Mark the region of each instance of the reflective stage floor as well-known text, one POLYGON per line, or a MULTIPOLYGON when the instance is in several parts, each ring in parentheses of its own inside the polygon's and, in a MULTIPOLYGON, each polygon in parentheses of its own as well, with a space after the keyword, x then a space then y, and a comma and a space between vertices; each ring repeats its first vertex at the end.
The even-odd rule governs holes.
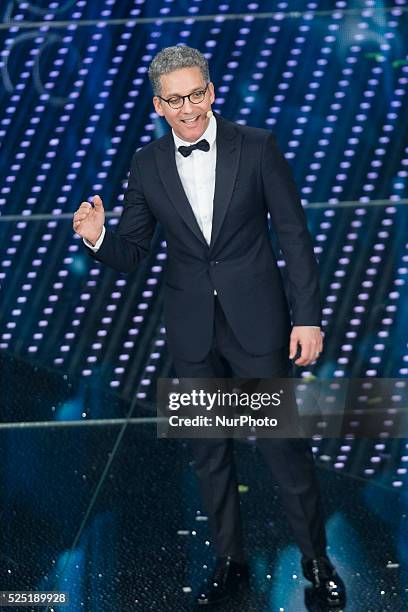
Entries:
MULTIPOLYGON (((40 426, 30 429, 17 427, 0 430, 2 457, 0 477, 1 495, 1 590, 69 591, 70 604, 60 610, 97 612, 154 611, 194 611, 193 595, 213 563, 206 518, 199 499, 188 442, 157 439, 155 423, 149 422, 129 425, 40 426)), ((393 441, 399 445, 399 453, 379 453, 385 463, 383 471, 371 479, 335 469, 330 461, 344 441, 331 440, 319 449, 316 459, 326 515, 330 557, 348 586, 348 611, 353 612, 407 611, 408 607, 408 497, 406 485, 398 488, 392 487, 387 476, 408 453, 405 440, 393 441)), ((251 590, 218 609, 230 612, 305 611, 304 590, 308 584, 301 574, 300 557, 281 509, 278 492, 255 446, 247 442, 236 442, 236 450, 246 545, 252 575, 251 590)), ((375 441, 355 441, 354 453, 369 457, 375 441)))

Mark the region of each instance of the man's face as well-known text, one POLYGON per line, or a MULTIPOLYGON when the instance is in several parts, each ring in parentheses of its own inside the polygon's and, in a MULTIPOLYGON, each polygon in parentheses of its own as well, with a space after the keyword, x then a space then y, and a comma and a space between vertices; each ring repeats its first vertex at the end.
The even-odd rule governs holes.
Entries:
MULTIPOLYGON (((168 103, 162 100, 157 96, 153 96, 153 103, 156 111, 160 116, 164 117, 179 138, 188 142, 194 142, 200 138, 208 126, 209 120, 207 113, 211 109, 211 105, 215 99, 213 83, 209 82, 203 101, 199 103, 192 103, 186 97, 182 107, 178 109, 171 108, 168 103)), ((199 67, 193 67, 180 69, 161 76, 161 97, 167 99, 188 94, 205 89, 206 85, 199 67)))

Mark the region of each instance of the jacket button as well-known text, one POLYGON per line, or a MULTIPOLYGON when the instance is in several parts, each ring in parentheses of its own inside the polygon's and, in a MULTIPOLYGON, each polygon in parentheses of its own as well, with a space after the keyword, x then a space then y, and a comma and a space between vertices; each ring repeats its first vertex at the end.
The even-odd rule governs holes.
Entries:
POLYGON ((219 262, 214 260, 210 260, 209 264, 211 265, 209 266, 214 266, 218 264, 219 262))

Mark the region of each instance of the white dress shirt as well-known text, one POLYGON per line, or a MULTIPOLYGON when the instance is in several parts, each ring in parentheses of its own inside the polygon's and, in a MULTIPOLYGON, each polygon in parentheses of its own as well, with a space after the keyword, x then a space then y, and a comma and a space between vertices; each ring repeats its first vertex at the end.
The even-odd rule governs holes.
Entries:
MULTIPOLYGON (((213 204, 215 185, 216 159, 216 143, 217 123, 215 118, 212 114, 207 128, 200 138, 192 143, 183 141, 172 131, 175 147, 175 155, 177 168, 183 188, 190 204, 200 229, 208 245, 210 246, 213 214, 213 204), (207 140, 210 146, 209 151, 193 150, 189 156, 185 157, 178 151, 178 147, 194 144, 203 139, 207 140)), ((92 251, 96 252, 102 244, 106 231, 104 226, 101 234, 94 246, 85 239, 82 240, 92 251)), ((217 295, 215 289, 213 295, 217 295)))
POLYGON ((176 152, 176 163, 181 182, 198 224, 208 245, 210 244, 211 238, 213 211, 213 204, 215 184, 216 156, 216 139, 217 125, 215 117, 211 116, 208 127, 200 138, 193 143, 186 142, 180 139, 172 129, 176 152), (198 149, 194 150, 188 157, 184 157, 177 149, 181 146, 189 146, 203 139, 207 140, 210 146, 210 150, 206 152, 198 149))

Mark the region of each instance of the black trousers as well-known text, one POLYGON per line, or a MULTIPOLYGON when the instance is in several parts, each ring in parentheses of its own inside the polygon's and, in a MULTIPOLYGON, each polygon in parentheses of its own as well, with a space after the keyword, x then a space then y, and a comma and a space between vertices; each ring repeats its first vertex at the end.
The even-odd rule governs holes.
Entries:
MULTIPOLYGON (((304 556, 311 558, 325 554, 326 536, 319 487, 316 475, 313 454, 308 440, 300 438, 257 438, 257 444, 279 487, 282 502, 296 542, 304 556)), ((205 439, 190 439, 192 451, 195 459, 195 470, 207 515, 217 556, 231 556, 239 562, 245 559, 240 512, 240 507, 232 438, 205 439)), ((290 377, 291 363, 288 357, 288 347, 260 356, 249 355, 239 344, 227 321, 218 299, 215 297, 214 337, 211 350, 203 361, 195 363, 174 359, 176 375, 181 378, 225 378, 231 376, 253 378, 290 377)))

